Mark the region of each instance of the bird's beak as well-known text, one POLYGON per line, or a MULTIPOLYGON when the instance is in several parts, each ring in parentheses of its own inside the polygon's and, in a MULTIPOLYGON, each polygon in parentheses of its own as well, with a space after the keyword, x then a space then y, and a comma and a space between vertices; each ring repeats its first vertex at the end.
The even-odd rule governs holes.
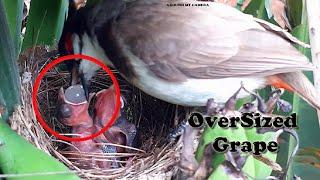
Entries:
POLYGON ((71 72, 71 79, 70 86, 71 86, 75 85, 79 83, 79 79, 80 77, 80 82, 83 87, 87 101, 89 102, 89 91, 90 81, 86 79, 83 73, 81 72, 79 72, 79 64, 75 61, 73 61, 71 72))
POLYGON ((78 84, 78 77, 79 79, 78 75, 79 76, 77 64, 74 62, 73 63, 71 71, 71 83, 70 85, 72 86, 78 84))
POLYGON ((89 102, 89 90, 90 84, 91 84, 89 80, 86 79, 83 73, 81 73, 79 74, 81 82, 81 83, 83 87, 87 101, 89 102))
POLYGON ((79 79, 80 77, 80 82, 83 87, 87 101, 89 102, 89 94, 90 80, 87 80, 87 79, 82 72, 79 72, 79 67, 78 67, 79 65, 75 60, 72 65, 71 74, 71 81, 70 85, 72 86, 77 84, 79 83, 79 79))

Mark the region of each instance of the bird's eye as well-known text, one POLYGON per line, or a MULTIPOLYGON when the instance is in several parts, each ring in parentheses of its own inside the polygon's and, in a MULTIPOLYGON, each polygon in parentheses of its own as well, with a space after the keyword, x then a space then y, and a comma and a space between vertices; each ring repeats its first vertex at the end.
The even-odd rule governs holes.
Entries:
POLYGON ((69 33, 66 35, 65 46, 66 50, 69 54, 73 54, 73 46, 72 39, 72 35, 73 34, 69 33))
POLYGON ((67 104, 64 104, 60 105, 60 107, 59 112, 61 117, 64 118, 68 118, 72 116, 72 111, 71 107, 67 104))

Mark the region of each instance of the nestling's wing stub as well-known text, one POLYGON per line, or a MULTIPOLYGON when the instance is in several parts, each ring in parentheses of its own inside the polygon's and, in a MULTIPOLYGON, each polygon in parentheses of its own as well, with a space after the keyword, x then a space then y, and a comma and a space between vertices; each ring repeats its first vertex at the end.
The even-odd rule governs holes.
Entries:
MULTIPOLYGON (((310 70, 313 68, 306 57, 299 53, 291 44, 288 40, 283 38, 259 25, 252 16, 246 15, 230 7, 216 3, 209 3, 210 7, 168 7, 166 2, 173 2, 166 0, 149 1, 145 5, 142 0, 129 5, 123 13, 117 17, 117 21, 113 22, 111 33, 109 37, 114 40, 116 45, 112 45, 117 54, 123 53, 125 49, 129 51, 143 61, 151 70, 157 76, 167 80, 176 81, 183 81, 187 78, 194 78, 211 79, 244 76, 264 76, 288 72, 303 70, 310 70)), ((110 58, 114 61, 120 60, 115 58, 110 58)), ((190 1, 189 2, 196 3, 196 1, 190 1)))

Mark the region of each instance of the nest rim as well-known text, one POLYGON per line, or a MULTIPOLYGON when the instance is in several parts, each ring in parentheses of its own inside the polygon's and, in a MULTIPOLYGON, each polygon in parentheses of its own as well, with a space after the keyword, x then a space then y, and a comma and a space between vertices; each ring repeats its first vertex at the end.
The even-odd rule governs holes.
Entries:
MULTIPOLYGON (((31 97, 34 79, 26 81, 24 75, 26 73, 31 73, 33 76, 39 73, 52 59, 57 57, 56 51, 49 50, 43 46, 38 47, 34 47, 28 50, 20 56, 21 88, 21 105, 18 106, 9 121, 12 129, 14 130, 39 149, 52 156, 67 166, 71 171, 76 173, 79 177, 87 179, 115 178, 118 179, 131 179, 151 177, 162 177, 165 179, 169 179, 175 175, 178 169, 177 164, 179 160, 179 150, 181 147, 181 142, 177 141, 172 143, 164 144, 160 136, 148 135, 144 135, 149 138, 138 148, 122 146, 132 150, 131 154, 116 153, 111 157, 132 156, 132 161, 129 166, 105 170, 95 168, 89 169, 81 169, 70 160, 64 156, 64 152, 56 145, 57 143, 69 145, 73 145, 71 143, 57 139, 46 132, 37 120, 33 110, 31 97), (149 149, 143 146, 150 145, 149 149)), ((54 68, 46 74, 47 78, 52 79, 52 81, 58 79, 62 82, 66 83, 67 72, 58 70, 57 68, 54 68), (51 74, 55 72, 57 74, 51 74)), ((143 114, 142 116, 140 112, 136 117, 134 124, 140 129, 143 114)), ((43 88, 40 84, 38 96, 49 96, 44 92, 50 90, 50 88, 43 88)), ((92 154, 88 156, 100 158, 109 156, 111 155, 92 154)), ((151 130, 156 131, 159 135, 159 128, 163 131, 164 127, 152 127, 151 130)), ((103 78, 101 72, 99 72, 95 80, 99 83, 99 79, 103 78)), ((144 104, 135 104, 141 107, 145 107, 144 104)), ((123 84, 120 82, 120 86, 128 86, 128 84, 123 84)), ((142 99, 141 94, 144 92, 139 92, 140 96, 138 99, 142 99)), ((128 91, 124 87, 122 92, 128 91)), ((39 107, 41 107, 38 98, 39 107)), ((49 83, 46 78, 46 83, 49 83)), ((171 127, 165 127, 168 128, 172 128, 172 124, 171 127)))

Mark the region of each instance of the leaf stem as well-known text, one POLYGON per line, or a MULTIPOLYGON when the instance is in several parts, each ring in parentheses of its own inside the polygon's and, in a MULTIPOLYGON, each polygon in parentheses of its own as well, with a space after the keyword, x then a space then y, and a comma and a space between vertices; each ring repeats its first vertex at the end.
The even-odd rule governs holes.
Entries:
MULTIPOLYGON (((320 1, 318 0, 305 0, 307 11, 308 20, 309 28, 309 32, 311 49, 312 57, 312 61, 316 68, 315 69, 313 73, 314 81, 314 85, 319 95, 320 93, 320 28, 319 24, 320 20, 320 10, 319 12, 320 6, 320 1)), ((320 126, 320 110, 317 110, 319 124, 320 126)), ((319 100, 320 102, 320 98, 318 96, 319 100)))

